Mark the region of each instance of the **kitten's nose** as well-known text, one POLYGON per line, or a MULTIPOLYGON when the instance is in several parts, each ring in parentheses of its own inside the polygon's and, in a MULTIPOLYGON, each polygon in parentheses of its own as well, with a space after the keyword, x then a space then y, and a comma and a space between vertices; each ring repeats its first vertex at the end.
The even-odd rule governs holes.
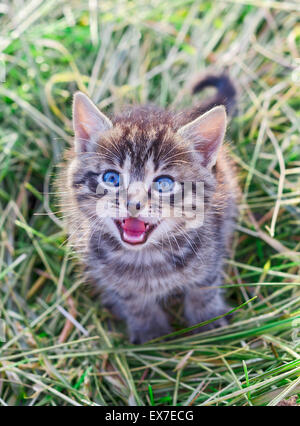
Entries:
POLYGON ((134 200, 135 201, 128 201, 127 204, 127 209, 130 214, 130 216, 134 217, 138 215, 142 207, 141 203, 139 200, 138 202, 134 200))

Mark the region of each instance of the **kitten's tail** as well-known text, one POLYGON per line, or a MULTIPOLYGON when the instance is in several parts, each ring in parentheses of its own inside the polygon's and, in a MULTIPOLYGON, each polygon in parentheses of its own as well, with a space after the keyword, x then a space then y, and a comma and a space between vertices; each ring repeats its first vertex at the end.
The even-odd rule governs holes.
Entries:
POLYGON ((192 109, 191 114, 192 118, 194 119, 208 111, 212 108, 219 105, 224 105, 228 114, 232 114, 234 110, 236 102, 236 91, 235 87, 233 83, 227 74, 224 73, 220 75, 208 75, 203 78, 194 84, 192 91, 193 95, 197 93, 208 87, 213 87, 217 89, 215 95, 211 98, 197 106, 192 109))

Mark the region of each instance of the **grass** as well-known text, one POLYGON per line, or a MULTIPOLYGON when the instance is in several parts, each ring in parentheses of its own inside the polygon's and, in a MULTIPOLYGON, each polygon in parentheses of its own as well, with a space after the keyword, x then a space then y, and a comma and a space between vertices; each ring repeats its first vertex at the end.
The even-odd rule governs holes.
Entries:
MULTIPOLYGON (((293 395, 300 395, 300 177, 299 110, 300 104, 299 3, 293 0, 287 2, 259 0, 195 1, 188 0, 120 1, 105 0, 96 8, 97 2, 24 0, 23 7, 16 1, 0 1, 0 59, 6 70, 6 81, 0 84, 0 281, 0 318, 6 323, 5 342, 0 343, 0 405, 275 405, 293 395), (171 105, 179 108, 191 102, 187 88, 197 73, 209 70, 228 69, 239 88, 238 113, 229 125, 228 138, 231 142, 231 153, 237 164, 243 194, 240 219, 235 232, 232 255, 227 261, 225 280, 226 295, 233 306, 243 305, 235 314, 229 327, 192 336, 180 335, 167 342, 156 341, 140 346, 129 345, 123 325, 112 320, 110 315, 90 293, 90 289, 78 277, 74 256, 67 247, 52 187, 57 165, 65 148, 72 142, 71 117, 72 94, 78 89, 87 91, 104 111, 112 112, 129 103, 154 102, 164 107, 171 105)), ((184 327, 175 313, 174 325, 177 331, 184 327)))

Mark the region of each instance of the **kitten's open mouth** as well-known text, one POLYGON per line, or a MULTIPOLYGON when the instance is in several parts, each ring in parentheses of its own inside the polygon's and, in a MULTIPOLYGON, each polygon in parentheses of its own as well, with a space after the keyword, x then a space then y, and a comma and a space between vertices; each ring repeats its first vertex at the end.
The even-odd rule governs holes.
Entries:
POLYGON ((119 230, 122 240, 128 243, 133 245, 137 244, 141 244, 145 242, 150 234, 156 226, 156 225, 145 222, 137 218, 130 217, 123 220, 114 220, 119 230))

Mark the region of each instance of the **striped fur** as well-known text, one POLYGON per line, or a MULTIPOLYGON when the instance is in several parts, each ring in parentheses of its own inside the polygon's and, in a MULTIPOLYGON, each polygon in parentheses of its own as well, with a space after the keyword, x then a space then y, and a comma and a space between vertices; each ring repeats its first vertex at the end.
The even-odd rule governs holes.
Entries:
MULTIPOLYGON (((222 283, 223 262, 229 248, 236 212, 236 196, 238 192, 233 168, 228 158, 224 144, 219 150, 216 163, 210 169, 204 164, 191 140, 185 139, 179 130, 195 117, 197 111, 177 114, 150 106, 129 109, 103 124, 111 127, 87 140, 88 148, 68 151, 62 167, 59 180, 60 202, 65 218, 70 243, 77 252, 85 268, 85 276, 101 291, 103 303, 116 315, 127 322, 131 341, 135 343, 141 343, 171 331, 167 316, 162 306, 171 295, 180 293, 184 299, 184 313, 188 324, 193 325, 223 313, 228 309, 219 289, 214 288, 222 283), (98 178, 106 169, 115 169, 125 174, 131 184, 138 181, 149 184, 158 174, 169 174, 178 182, 191 181, 204 182, 204 222, 202 226, 191 226, 191 219, 185 217, 177 218, 147 218, 157 226, 145 243, 130 247, 121 240, 118 229, 111 218, 99 218, 96 212, 105 208, 105 197, 96 193, 98 178)), ((128 216, 128 211, 123 207, 122 215, 128 216)), ((224 320, 213 325, 225 325, 224 320)))

